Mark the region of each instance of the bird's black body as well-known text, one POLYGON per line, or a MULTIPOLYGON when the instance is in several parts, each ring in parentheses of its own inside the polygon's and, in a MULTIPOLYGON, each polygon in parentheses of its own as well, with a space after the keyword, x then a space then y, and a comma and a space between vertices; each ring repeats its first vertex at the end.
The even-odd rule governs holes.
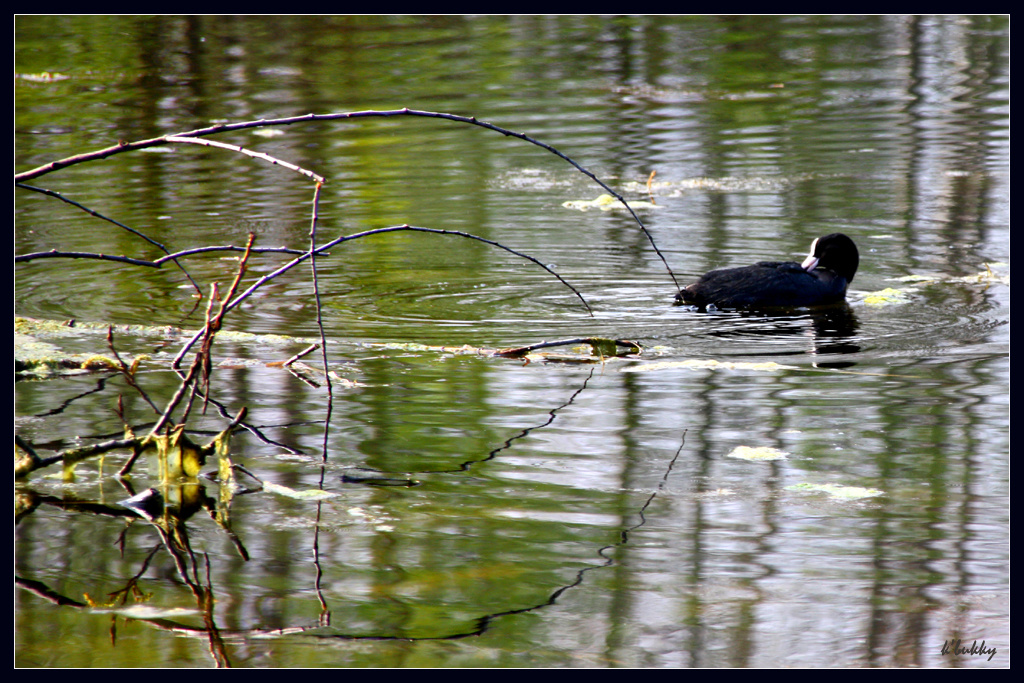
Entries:
POLYGON ((844 301, 847 289, 857 270, 859 263, 859 254, 856 246, 850 238, 840 233, 834 233, 814 240, 810 254, 802 264, 794 262, 761 262, 751 266, 710 271, 695 283, 681 290, 676 297, 676 305, 695 305, 704 311, 709 305, 721 309, 771 309, 822 306, 844 301))

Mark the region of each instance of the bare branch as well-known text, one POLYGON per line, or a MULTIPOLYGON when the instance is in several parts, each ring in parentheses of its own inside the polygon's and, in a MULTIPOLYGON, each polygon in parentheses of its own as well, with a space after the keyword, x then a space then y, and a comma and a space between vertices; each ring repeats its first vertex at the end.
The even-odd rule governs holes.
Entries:
MULTIPOLYGON (((86 252, 66 252, 55 250, 18 255, 14 259, 16 263, 48 258, 78 258, 121 262, 139 266, 159 268, 168 261, 174 261, 179 258, 205 253, 224 251, 247 252, 246 248, 232 245, 198 247, 181 251, 153 260, 137 259, 132 257, 86 252)), ((305 250, 282 247, 253 247, 250 253, 280 253, 294 255, 309 253, 305 250)))
POLYGON ((316 248, 317 230, 319 215, 319 199, 323 184, 318 182, 315 189, 312 204, 312 212, 309 236, 310 240, 309 250, 312 282, 316 309, 316 318, 320 339, 320 347, 328 396, 323 434, 322 458, 325 463, 328 457, 328 446, 331 429, 331 416, 333 412, 333 383, 330 376, 326 336, 323 323, 322 307, 316 258, 317 252, 316 248))
POLYGON ((283 160, 278 159, 267 154, 250 150, 236 145, 232 145, 215 141, 181 136, 167 136, 167 142, 186 143, 218 148, 241 153, 254 158, 266 161, 274 165, 278 165, 304 175, 321 184, 326 182, 324 178, 319 175, 283 160))
MULTIPOLYGON (((130 143, 120 142, 114 146, 88 153, 65 158, 15 175, 15 182, 23 182, 72 165, 106 158, 120 153, 169 144, 182 138, 199 138, 215 134, 271 126, 282 126, 311 121, 328 121, 376 117, 410 116, 443 119, 477 126, 536 145, 554 154, 594 181, 608 193, 623 204, 641 230, 647 237, 652 247, 664 264, 678 290, 679 284, 667 261, 644 224, 622 196, 603 182, 594 174, 552 146, 525 135, 470 117, 438 112, 423 111, 405 108, 396 110, 371 110, 318 115, 312 114, 274 119, 267 119, 229 124, 222 124, 130 143)), ((242 148, 228 147, 238 152, 242 148)))
MULTIPOLYGON (((58 199, 78 208, 95 217, 109 222, 140 237, 158 248, 166 254, 170 255, 169 249, 165 246, 141 232, 122 223, 97 212, 77 202, 66 197, 62 194, 51 190, 28 185, 21 183, 16 183, 16 187, 44 194, 58 199)), ((176 263, 198 292, 201 291, 198 285, 187 271, 176 261, 174 256, 168 258, 176 263)), ((23 260, 16 257, 15 261, 23 260)))
MULTIPOLYGON (((535 258, 517 251, 491 240, 460 231, 406 225, 394 226, 370 230, 339 237, 313 250, 306 252, 272 272, 260 278, 247 289, 225 306, 224 313, 232 309, 269 281, 307 260, 314 254, 319 254, 344 242, 374 235, 402 231, 410 231, 455 236, 471 239, 495 246, 534 263, 542 268, 571 290, 579 298, 590 315, 594 316, 592 309, 579 291, 551 269, 535 258)), ((202 336, 203 332, 198 331, 184 346, 174 359, 174 365, 178 366, 186 353, 202 336)))

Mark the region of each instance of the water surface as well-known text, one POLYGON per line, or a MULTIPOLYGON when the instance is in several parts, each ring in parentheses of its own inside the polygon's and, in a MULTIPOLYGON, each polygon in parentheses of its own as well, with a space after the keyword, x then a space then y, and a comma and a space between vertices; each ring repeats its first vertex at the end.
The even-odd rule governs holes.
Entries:
MULTIPOLYGON (((327 177, 319 205, 319 239, 402 223, 467 232, 531 255, 580 290, 594 312, 543 269, 487 244, 449 236, 394 232, 344 244, 318 262, 324 326, 337 383, 328 420, 327 392, 274 367, 318 335, 312 283, 305 265, 268 284, 227 317, 226 329, 281 338, 218 340, 211 389, 217 404, 188 424, 197 441, 208 441, 244 405, 253 431, 235 435, 231 457, 265 481, 294 490, 335 494, 319 502, 270 490, 234 495, 227 523, 212 480, 179 493, 191 556, 183 573, 156 527, 117 503, 155 484, 156 464, 143 461, 127 486, 112 476, 128 457, 121 452, 78 464, 73 482, 42 470, 15 487, 25 511, 16 525, 16 661, 19 666, 703 666, 1006 666, 1008 662, 1009 313, 1008 20, 984 17, 197 17, 18 17, 16 24, 16 171, 115 144, 224 122, 403 107, 472 116, 552 145, 632 201, 681 285, 709 269, 801 257, 815 237, 842 230, 860 245, 861 263, 846 310, 769 316, 673 308, 674 280, 626 212, 565 208, 565 202, 594 200, 604 190, 556 156, 526 142, 452 121, 407 117, 302 124, 212 137, 274 156, 327 177), (646 347, 640 358, 589 365, 516 361, 409 345, 496 348, 585 335, 637 340, 646 347), (741 445, 787 452, 783 460, 751 461, 729 456, 741 445), (997 649, 993 656, 942 654, 957 639, 997 649), (842 499, 808 485, 869 489, 878 495, 842 499), (900 303, 873 303, 872 292, 901 289, 900 303)), ((175 144, 72 167, 31 180, 179 250, 210 244, 307 247, 313 186, 300 174, 224 151, 175 144)), ((15 265, 15 314, 41 319, 154 326, 160 330, 117 332, 120 352, 146 355, 138 380, 162 406, 178 386, 168 361, 203 317, 183 272, 92 260, 42 259, 15 265)), ((15 384, 16 432, 44 455, 122 434, 116 396, 140 431, 155 415, 121 377, 87 375, 15 384)), ((162 252, 138 237, 42 194, 18 189, 15 252, 80 251, 155 258, 162 252)), ((202 287, 230 285, 237 262, 216 254, 189 258, 185 268, 202 287)), ((47 340, 67 352, 107 352, 104 335, 81 325, 77 334, 47 340)), ((287 256, 254 257, 245 283, 275 270, 287 256)))

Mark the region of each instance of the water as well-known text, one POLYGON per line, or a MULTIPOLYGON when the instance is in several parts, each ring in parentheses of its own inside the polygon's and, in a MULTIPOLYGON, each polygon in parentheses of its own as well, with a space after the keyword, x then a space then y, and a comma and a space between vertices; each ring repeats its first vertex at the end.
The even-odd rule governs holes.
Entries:
MULTIPOLYGON (((336 495, 319 502, 271 490, 237 494, 230 502, 230 531, 214 520, 218 486, 186 487, 179 504, 196 565, 161 548, 160 530, 116 504, 154 484, 155 463, 141 462, 128 487, 116 481, 124 453, 79 463, 72 482, 40 470, 15 488, 26 511, 16 526, 16 660, 19 666, 1006 666, 1008 662, 1009 313, 1008 20, 982 17, 280 17, 19 17, 16 34, 16 168, 19 172, 73 154, 218 122, 404 107, 472 116, 554 145, 632 201, 682 285, 710 268, 801 257, 815 237, 840 230, 856 239, 862 256, 847 310, 825 315, 702 314, 672 306, 673 279, 634 222, 622 211, 565 209, 563 202, 594 200, 603 190, 556 156, 526 142, 451 121, 406 117, 296 124, 271 137, 249 131, 211 137, 269 154, 325 176, 317 239, 399 224, 469 232, 535 257, 580 291, 594 312, 542 268, 489 245, 458 237, 396 232, 347 243, 318 261, 332 371, 355 384, 336 386, 325 453, 326 392, 266 363, 285 360, 318 334, 308 264, 270 283, 228 316, 225 329, 288 339, 218 339, 211 387, 216 404, 188 427, 205 444, 244 405, 253 431, 234 436, 231 456, 268 483, 336 495), (635 340, 646 346, 640 359, 592 365, 514 361, 408 345, 496 348, 585 335, 635 340), (880 495, 845 500, 799 487, 825 484, 876 490, 880 495), (785 460, 754 462, 729 456, 743 445, 785 451, 785 460), (955 640, 997 648, 995 656, 941 654, 955 640), (873 304, 870 292, 903 289, 905 303, 873 304)), ((75 166, 32 180, 176 249, 242 243, 306 248, 313 188, 304 176, 226 151, 176 145, 75 166)), ((99 261, 42 259, 16 265, 16 315, 80 322, 76 333, 47 340, 68 352, 107 352, 103 334, 85 323, 196 328, 203 315, 182 272, 99 261)), ((16 383, 16 432, 46 454, 122 434, 117 395, 133 425, 152 423, 153 413, 121 377, 88 376, 16 383)), ((55 249, 155 258, 162 252, 137 237, 39 193, 16 191, 16 253, 55 249)), ((115 339, 120 352, 149 354, 138 380, 161 406, 177 387, 167 361, 182 345, 173 333, 122 330, 115 339)), ((196 282, 228 287, 237 263, 214 253, 184 262, 196 282)), ((255 256, 245 282, 273 271, 287 256, 255 256)))

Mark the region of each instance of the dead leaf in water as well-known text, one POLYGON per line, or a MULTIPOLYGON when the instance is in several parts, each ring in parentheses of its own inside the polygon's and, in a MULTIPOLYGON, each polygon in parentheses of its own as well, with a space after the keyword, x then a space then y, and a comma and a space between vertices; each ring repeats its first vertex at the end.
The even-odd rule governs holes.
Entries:
POLYGON ((724 370, 748 370, 760 372, 773 372, 781 370, 797 370, 802 368, 795 366, 784 365, 773 362, 754 363, 750 362, 724 362, 707 359, 690 359, 682 361, 666 361, 636 365, 622 369, 622 372, 640 372, 655 371, 673 368, 724 370))
MULTIPOLYGON (((563 207, 583 211, 587 211, 591 209, 599 209, 603 211, 609 211, 617 209, 625 210, 627 208, 620 201, 608 194, 603 194, 591 201, 583 200, 567 201, 562 204, 563 207)), ((629 203, 629 207, 634 209, 643 208, 657 209, 661 207, 648 201, 633 201, 629 203)))
POLYGON ((875 489, 829 484, 820 485, 816 484, 803 483, 785 487, 786 490, 797 491, 823 492, 835 499, 854 500, 873 497, 883 495, 883 491, 875 489))
POLYGON ((863 300, 864 304, 879 306, 907 303, 911 300, 908 294, 909 290, 903 290, 892 288, 885 289, 870 293, 865 296, 863 300))
POLYGON ((751 461, 770 461, 787 459, 789 453, 770 447, 760 447, 738 446, 726 456, 751 461))

